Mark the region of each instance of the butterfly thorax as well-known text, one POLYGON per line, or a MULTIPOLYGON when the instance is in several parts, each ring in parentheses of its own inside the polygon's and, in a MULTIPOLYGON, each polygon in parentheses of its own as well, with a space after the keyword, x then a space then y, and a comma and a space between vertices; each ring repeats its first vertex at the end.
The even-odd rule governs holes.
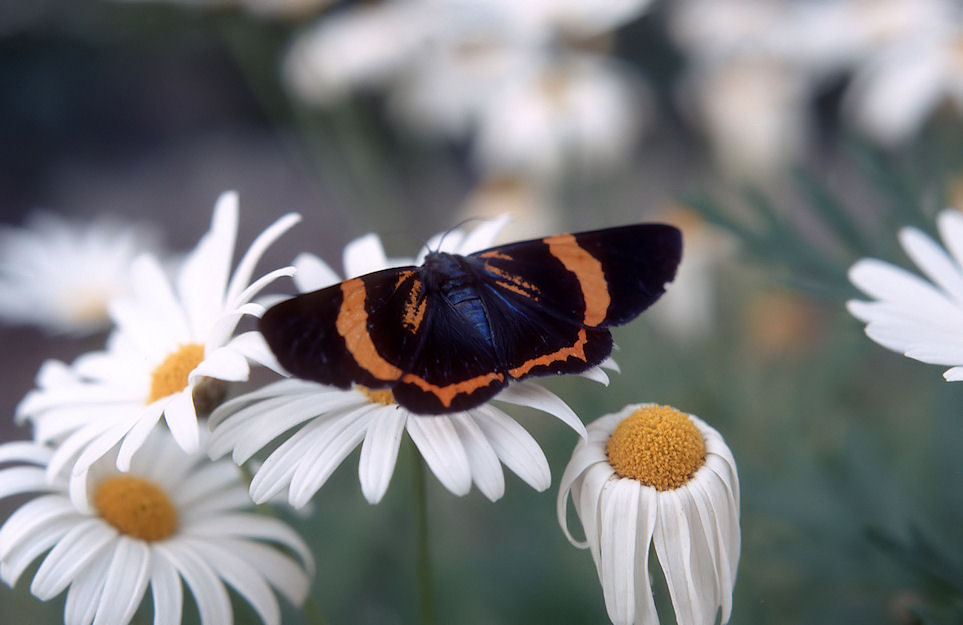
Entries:
POLYGON ((445 301, 468 321, 490 345, 492 341, 489 320, 478 291, 479 280, 472 270, 467 257, 440 252, 434 252, 427 255, 420 271, 427 293, 439 293, 445 301))

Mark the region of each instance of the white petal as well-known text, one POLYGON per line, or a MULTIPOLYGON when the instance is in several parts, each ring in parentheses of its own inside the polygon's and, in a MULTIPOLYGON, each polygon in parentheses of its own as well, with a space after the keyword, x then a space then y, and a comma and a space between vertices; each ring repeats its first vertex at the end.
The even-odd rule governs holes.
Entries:
POLYGON ((35 467, 16 467, 0 471, 0 499, 18 494, 50 490, 43 469, 35 467))
POLYGON ((960 309, 929 283, 915 275, 899 267, 874 259, 861 259, 849 269, 849 278, 856 286, 872 297, 904 307, 909 312, 925 310, 925 316, 938 322, 950 324, 959 323, 960 309))
POLYGON ((57 495, 41 496, 29 501, 13 512, 0 529, 0 559, 5 558, 10 550, 25 541, 30 542, 33 530, 49 525, 58 525, 61 519, 69 519, 71 526, 76 524, 78 515, 75 509, 62 497, 57 495))
POLYGON ((284 555, 274 548, 251 541, 225 540, 225 544, 236 545, 235 551, 244 552, 249 560, 256 563, 259 571, 263 577, 293 604, 298 605, 304 602, 310 589, 310 577, 293 559, 284 555))
POLYGON ((963 277, 958 266, 936 242, 916 228, 903 228, 899 234, 899 239, 907 254, 926 275, 936 284, 953 297, 957 303, 963 304, 963 277))
POLYGON ((129 622, 142 600, 149 578, 150 551, 145 542, 121 536, 116 542, 108 571, 104 583, 104 590, 98 606, 94 625, 111 625, 129 622))
POLYGON ((519 424, 515 420, 491 405, 484 404, 471 412, 477 423, 502 462, 525 482, 541 493, 551 485, 551 475, 549 466, 544 454, 535 439, 519 424))
POLYGON ((236 192, 224 192, 218 199, 215 205, 210 229, 203 235, 194 250, 187 256, 177 278, 177 291, 190 318, 193 337, 205 336, 207 331, 222 312, 230 269, 233 259, 238 223, 238 197, 236 192))
POLYGON ((76 525, 76 515, 65 515, 40 524, 34 523, 34 519, 28 518, 27 530, 25 539, 12 545, 0 553, 0 576, 8 586, 14 587, 22 574, 39 556, 52 548, 60 539, 76 525))
POLYGON ((431 471, 448 490, 459 496, 464 496, 470 491, 472 481, 471 470, 465 450, 450 419, 445 416, 426 416, 412 415, 408 418, 406 429, 431 471))
POLYGON ((943 375, 947 381, 959 381, 963 380, 963 366, 957 366, 947 370, 943 375))
POLYGON ((294 281, 299 292, 303 293, 321 289, 336 284, 342 280, 334 270, 321 259, 313 254, 301 253, 295 259, 293 263, 296 270, 294 281))
POLYGON ((180 625, 182 616, 183 592, 180 578, 174 566, 164 557, 153 557, 151 562, 150 581, 154 611, 154 618, 153 625, 180 625))
POLYGON ((587 369, 578 375, 581 376, 604 385, 608 386, 610 380, 608 376, 602 368, 598 366, 587 369))
POLYGON ((350 242, 345 246, 343 260, 346 278, 352 278, 383 269, 389 266, 384 250, 377 235, 370 233, 350 242))
POLYGON ((511 215, 506 213, 494 219, 486 220, 482 222, 470 232, 458 246, 457 253, 463 255, 469 254, 489 248, 493 245, 499 233, 511 220, 511 215))
POLYGON ((157 426, 159 419, 163 413, 164 405, 170 403, 163 400, 158 400, 143 410, 138 420, 125 435, 118 452, 117 463, 118 470, 125 472, 129 471, 132 458, 142 447, 147 439, 157 426))
POLYGON ((64 625, 90 625, 94 620, 96 613, 104 594, 105 577, 111 561, 110 553, 102 553, 85 569, 84 574, 78 577, 69 587, 64 612, 64 625))
POLYGON ((198 450, 199 442, 199 429, 191 390, 190 387, 176 394, 165 407, 164 416, 168 427, 177 444, 187 453, 193 453, 198 450))
POLYGON ((510 385, 498 395, 496 399, 519 405, 531 407, 551 414, 568 425, 584 438, 587 434, 584 424, 565 402, 552 392, 534 383, 524 382, 510 385))
POLYGON ((963 215, 957 209, 948 209, 941 212, 938 216, 937 223, 941 238, 946 248, 952 255, 958 267, 963 265, 963 215))
POLYGON ((585 472, 583 480, 577 483, 577 489, 573 489, 576 511, 582 523, 585 532, 587 545, 599 570, 601 566, 601 534, 603 529, 601 525, 601 499, 603 490, 608 483, 616 478, 611 467, 604 464, 594 464, 585 472))
POLYGON ((658 515, 658 493, 654 488, 641 488, 639 501, 635 572, 636 576, 635 593, 635 616, 636 622, 645 623, 658 623, 659 621, 654 599, 651 590, 651 583, 649 567, 649 555, 652 544, 652 539, 658 515))
MULTIPOLYGON (((571 459, 567 465, 560 481, 556 506, 557 518, 565 536, 575 547, 584 549, 588 547, 589 533, 584 516, 579 515, 585 528, 586 534, 586 541, 579 541, 574 539, 568 527, 568 515, 567 510, 568 498, 575 482, 581 478, 584 472, 594 465, 602 464, 602 471, 608 470, 609 474, 613 473, 612 468, 607 466, 607 458, 604 451, 597 446, 580 443, 574 451, 571 459)), ((573 498, 573 503, 578 507, 580 503, 573 498)))
POLYGON ((280 621, 280 608, 271 590, 259 573, 248 560, 225 548, 217 541, 198 541, 184 539, 185 547, 191 548, 211 566, 216 574, 234 588, 255 610, 265 625, 278 625, 280 621))
POLYGON ((495 501, 503 497, 505 485, 503 472, 499 458, 482 431, 469 414, 465 413, 456 413, 449 416, 464 447, 474 481, 482 493, 491 501, 495 501))
POLYGON ((376 411, 368 428, 361 451, 359 466, 359 476, 363 494, 370 504, 376 504, 381 500, 387 489, 395 467, 401 439, 406 423, 405 413, 393 405, 376 411))
POLYGON ((228 286, 224 302, 229 307, 235 307, 243 298, 242 293, 250 283, 254 268, 267 248, 283 234, 301 220, 300 214, 288 213, 280 218, 257 236, 239 262, 228 286))
POLYGON ((299 556, 304 568, 310 572, 314 572, 314 564, 310 549, 300 535, 285 524, 276 519, 252 514, 235 513, 237 514, 209 515, 192 523, 183 530, 193 536, 221 539, 255 539, 279 544, 299 556))
POLYGON ((268 368, 275 372, 283 375, 283 369, 277 361, 266 342, 261 333, 257 331, 247 331, 231 339, 228 345, 246 358, 252 361, 268 368))
MULTIPOLYGON (((169 346, 188 342, 192 336, 191 330, 184 312, 173 291, 167 276, 157 259, 153 255, 145 254, 136 259, 131 266, 131 281, 135 293, 137 309, 144 319, 137 324, 150 323, 150 331, 159 337, 169 346)), ((120 330, 126 332, 128 328, 124 320, 115 320, 120 330)))
POLYGON ((31 592, 41 600, 49 600, 62 592, 84 569, 98 554, 116 539, 117 533, 98 520, 91 519, 80 522, 62 538, 46 557, 35 575, 31 585, 31 592))
POLYGON ((220 380, 233 381, 246 381, 250 373, 250 368, 244 355, 232 347, 226 346, 215 349, 212 353, 205 354, 204 360, 189 374, 189 384, 195 384, 204 376, 220 380))
POLYGON ((601 547, 600 575, 607 612, 614 625, 633 625, 636 604, 635 593, 636 538, 639 512, 640 485, 631 479, 609 480, 601 494, 600 510, 601 518, 599 530, 601 547))
POLYGON ((232 610, 226 588, 208 564, 191 549, 186 547, 180 540, 154 544, 154 549, 174 566, 187 584, 193 595, 199 611, 202 625, 224 625, 232 622, 232 610))
POLYGON ((677 620, 679 625, 698 625, 707 621, 699 601, 700 592, 705 590, 697 587, 690 565, 693 556, 689 522, 679 491, 665 491, 660 493, 657 499, 659 506, 658 518, 653 537, 653 541, 666 581, 677 620))
POLYGON ((361 443, 372 417, 374 406, 363 406, 331 422, 329 428, 319 429, 314 435, 314 440, 291 479, 290 492, 290 502, 296 507, 301 507, 314 495, 351 451, 361 443))

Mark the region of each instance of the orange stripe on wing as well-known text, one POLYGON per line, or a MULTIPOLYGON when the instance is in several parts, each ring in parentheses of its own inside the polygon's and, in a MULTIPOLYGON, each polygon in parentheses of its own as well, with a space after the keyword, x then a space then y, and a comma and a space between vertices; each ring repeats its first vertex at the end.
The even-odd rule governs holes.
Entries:
POLYGON ((367 329, 367 321, 368 315, 365 307, 366 293, 365 285, 359 277, 341 283, 341 287, 343 299, 336 322, 336 329, 343 338, 347 349, 358 365, 380 380, 396 380, 403 374, 402 370, 385 360, 378 352, 367 329))
POLYGON ((573 234, 563 234, 542 239, 549 247, 550 253, 563 263, 564 267, 575 275, 579 282, 585 304, 583 323, 591 327, 597 326, 604 321, 610 302, 610 297, 601 263, 587 251, 579 246, 573 234))
POLYGON ((496 372, 491 372, 480 376, 444 386, 438 386, 430 383, 415 374, 409 373, 402 378, 400 382, 412 384, 423 390, 436 396, 442 403, 445 408, 449 408, 454 398, 461 394, 468 394, 478 389, 488 386, 493 382, 500 382, 504 380, 504 375, 496 372))
POLYGON ((529 360, 517 367, 509 370, 508 372, 513 378, 517 379, 525 375, 533 368, 537 366, 546 366, 559 361, 563 361, 573 356, 583 361, 587 361, 584 351, 585 344, 587 343, 587 334, 585 328, 580 328, 576 342, 572 346, 562 348, 552 353, 543 355, 529 360))

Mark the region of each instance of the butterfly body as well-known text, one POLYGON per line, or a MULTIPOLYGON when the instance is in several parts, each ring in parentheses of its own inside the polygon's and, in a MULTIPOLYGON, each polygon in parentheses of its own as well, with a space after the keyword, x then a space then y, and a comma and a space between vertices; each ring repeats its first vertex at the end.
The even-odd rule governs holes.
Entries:
POLYGON ((259 327, 282 366, 295 376, 345 388, 355 383, 371 388, 391 388, 398 403, 416 413, 435 414, 470 409, 492 398, 510 382, 531 376, 578 373, 602 362, 613 349, 609 326, 623 324, 638 315, 662 294, 665 283, 673 278, 681 255, 681 236, 675 228, 660 224, 642 224, 575 234, 567 234, 500 246, 465 256, 441 252, 428 253, 422 266, 401 267, 375 272, 287 300, 266 311, 259 327))

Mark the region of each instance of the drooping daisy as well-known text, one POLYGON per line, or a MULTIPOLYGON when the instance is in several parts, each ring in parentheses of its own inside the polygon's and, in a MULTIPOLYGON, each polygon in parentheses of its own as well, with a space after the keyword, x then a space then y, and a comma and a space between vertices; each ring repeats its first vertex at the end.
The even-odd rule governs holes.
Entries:
MULTIPOLYGON (((468 494, 473 482, 491 501, 500 498, 505 490, 501 462, 538 491, 550 485, 550 471, 542 450, 526 430, 503 411, 489 404, 467 411, 435 416, 419 416, 396 404, 389 390, 372 391, 361 387, 346 390, 297 379, 285 379, 224 403, 211 416, 212 435, 207 449, 214 458, 232 451, 234 460, 241 465, 283 434, 287 439, 259 466, 251 485, 251 497, 260 503, 287 489, 289 502, 296 507, 304 506, 352 450, 362 444, 359 473, 363 494, 373 504, 382 499, 392 475, 402 435, 406 430, 427 463, 442 484, 456 495, 468 494)), ((583 435, 585 426, 560 398, 536 384, 522 381, 499 393, 497 401, 536 408, 555 416, 583 435)), ((414 262, 418 262, 430 248, 464 255, 490 246, 505 219, 485 222, 467 234, 457 230, 433 238, 414 262)), ((388 260, 377 237, 370 234, 346 246, 344 262, 348 278, 391 266, 412 263, 406 259, 388 260)), ((302 256, 294 262, 299 269, 295 279, 300 290, 309 291, 338 282, 337 274, 315 256, 302 256)), ((595 380, 607 382, 604 372, 597 368, 586 373, 595 380)))
POLYGON ((865 331, 872 340, 889 349, 926 363, 952 366, 943 375, 947 381, 963 381, 963 213, 949 208, 939 214, 937 223, 943 247, 918 229, 909 227, 902 229, 898 235, 902 247, 923 273, 924 277, 878 259, 861 259, 850 268, 849 275, 851 282, 875 301, 850 300, 847 304, 849 312, 867 324, 865 331))
POLYGON ((203 411, 218 399, 219 381, 243 381, 249 377, 248 357, 257 357, 257 332, 232 336, 243 315, 261 315, 264 307, 249 300, 276 278, 294 273, 291 267, 275 270, 251 282, 252 271, 266 248, 300 218, 294 214, 284 216, 258 236, 231 273, 238 220, 237 194, 227 192, 218 199, 211 228, 185 260, 173 287, 157 259, 151 255, 138 256, 131 268, 133 297, 112 302, 109 310, 116 326, 105 351, 86 354, 69 367, 57 362, 45 363, 37 377, 38 388, 28 393, 17 409, 17 419, 33 423, 36 440, 60 445, 49 466, 52 475, 73 463, 73 473, 79 480, 84 470, 119 442, 118 469, 127 469, 132 455, 153 430, 162 415, 179 446, 190 453, 198 448, 197 401, 203 411))
POLYGON ((127 625, 138 609, 149 586, 151 591, 155 625, 177 625, 182 619, 184 580, 197 605, 202 625, 228 625, 234 620, 225 582, 251 605, 266 625, 280 625, 280 610, 275 591, 297 605, 306 598, 314 565, 308 547, 292 529, 279 520, 253 513, 239 469, 229 462, 212 463, 200 454, 185 454, 164 430, 156 429, 134 456, 128 473, 117 473, 112 455, 92 465, 85 488, 69 494, 66 479, 47 480, 45 467, 52 457, 52 449, 37 443, 19 442, 0 445, 0 465, 12 465, 0 471, 0 498, 26 493, 42 493, 16 510, 0 529, 0 577, 12 588, 32 562, 43 558, 29 589, 43 602, 67 592, 64 620, 67 625, 127 625))
POLYGON ((568 539, 578 548, 589 548, 598 570, 608 614, 614 625, 653 625, 659 622, 650 586, 649 553, 653 545, 667 584, 677 623, 681 625, 714 625, 721 607, 721 623, 729 621, 732 596, 740 550, 738 479, 734 459, 719 433, 698 418, 667 406, 640 404, 601 418, 588 425, 588 437, 578 443, 561 480, 557 508, 559 522, 568 539), (586 536, 582 542, 572 538, 567 525, 567 503, 570 495, 586 536))
POLYGON ((129 292, 128 269, 136 255, 152 246, 152 237, 142 229, 102 219, 84 224, 51 214, 34 214, 23 228, 0 228, 0 320, 10 323, 38 325, 59 333, 83 334, 106 329, 110 322, 107 310, 109 300, 129 292))

